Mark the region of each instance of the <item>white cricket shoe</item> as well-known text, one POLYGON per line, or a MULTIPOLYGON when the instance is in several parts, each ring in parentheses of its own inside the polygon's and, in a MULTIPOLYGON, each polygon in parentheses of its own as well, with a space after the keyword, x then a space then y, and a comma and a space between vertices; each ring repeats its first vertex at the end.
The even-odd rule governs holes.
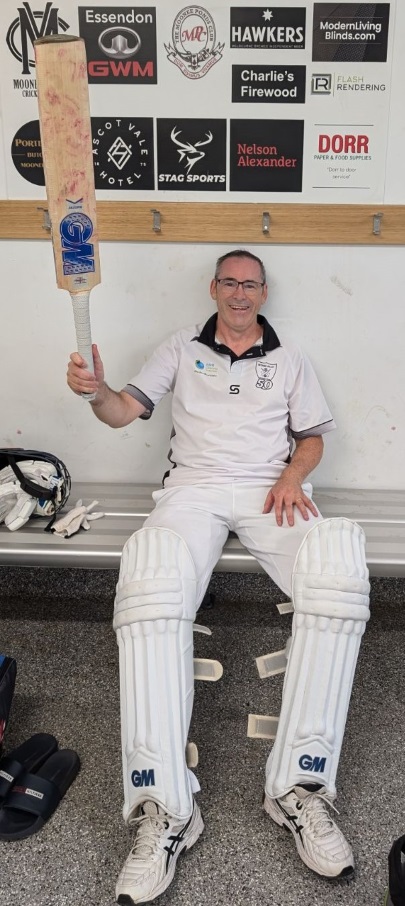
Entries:
POLYGON ((354 873, 354 860, 351 847, 329 814, 327 806, 334 808, 324 789, 312 793, 297 785, 292 791, 277 799, 272 799, 265 793, 263 807, 278 825, 283 825, 293 833, 299 854, 306 865, 319 875, 329 878, 339 878, 348 877, 354 873))
POLYGON ((137 830, 133 847, 120 873, 116 887, 116 901, 123 906, 130 906, 151 901, 163 893, 173 880, 177 859, 182 852, 191 848, 203 831, 204 825, 200 810, 195 800, 191 817, 185 821, 180 821, 169 816, 154 801, 145 801, 140 808, 139 815, 130 822, 130 826, 135 826, 137 830))

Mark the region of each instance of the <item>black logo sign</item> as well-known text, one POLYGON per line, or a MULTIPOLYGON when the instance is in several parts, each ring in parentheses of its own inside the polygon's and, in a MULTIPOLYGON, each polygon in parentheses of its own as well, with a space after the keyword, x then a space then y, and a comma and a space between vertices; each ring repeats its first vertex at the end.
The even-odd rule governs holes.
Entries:
POLYGON ((332 74, 328 73, 313 73, 311 77, 311 94, 322 95, 330 95, 332 92, 333 79, 332 74))
POLYGON ((305 66, 275 66, 253 65, 247 66, 233 65, 232 70, 232 102, 265 103, 305 103, 305 84, 306 70, 305 66))
POLYGON ((191 191, 224 191, 226 187, 226 120, 188 119, 157 119, 158 150, 158 188, 191 191))
POLYGON ((390 3, 315 3, 313 25, 313 52, 312 57, 313 61, 336 62, 383 62, 387 60, 387 53, 390 3))
POLYGON ((45 185, 42 157, 39 121, 35 120, 23 125, 16 133, 12 141, 11 150, 11 154, 14 165, 21 176, 29 182, 41 186, 45 185))
POLYGON ((301 120, 232 120, 230 130, 230 191, 268 192, 302 192, 303 132, 305 123, 301 120))
POLYGON ((32 10, 28 2, 23 2, 18 9, 19 16, 11 24, 7 32, 6 41, 8 48, 16 59, 22 63, 22 75, 29 75, 31 68, 35 68, 35 61, 33 47, 33 42, 37 39, 46 35, 56 34, 67 31, 69 24, 59 17, 59 8, 53 8, 52 2, 46 2, 44 11, 32 10))
POLYGON ((231 12, 231 21, 230 44, 231 48, 270 49, 301 49, 305 47, 305 27, 306 9, 293 7, 285 9, 280 7, 271 8, 257 7, 232 7, 231 12))
POLYGON ((88 65, 88 78, 90 83, 157 84, 156 13, 155 7, 106 7, 79 7, 79 25, 80 35, 85 39, 88 65))
POLYGON ((106 118, 92 117, 92 126, 94 163, 95 173, 95 188, 100 189, 132 189, 137 190, 154 188, 153 118, 106 118))

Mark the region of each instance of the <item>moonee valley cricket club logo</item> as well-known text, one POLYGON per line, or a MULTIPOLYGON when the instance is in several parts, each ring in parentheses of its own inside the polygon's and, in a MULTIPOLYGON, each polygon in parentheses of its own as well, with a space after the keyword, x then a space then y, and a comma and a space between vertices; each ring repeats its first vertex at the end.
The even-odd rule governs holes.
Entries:
POLYGON ((186 77, 193 79, 202 78, 222 57, 224 43, 215 45, 216 39, 215 24, 209 12, 200 6, 188 6, 180 11, 173 24, 172 35, 173 44, 164 45, 169 61, 175 64, 186 77))
POLYGON ((273 388, 273 379, 277 369, 277 364, 264 363, 260 361, 256 363, 256 371, 258 379, 255 387, 266 390, 273 388))

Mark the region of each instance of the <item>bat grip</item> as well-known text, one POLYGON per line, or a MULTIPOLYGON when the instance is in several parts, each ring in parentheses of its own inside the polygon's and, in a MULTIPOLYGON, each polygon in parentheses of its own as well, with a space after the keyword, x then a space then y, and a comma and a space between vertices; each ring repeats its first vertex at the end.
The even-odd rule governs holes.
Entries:
MULTIPOLYGON (((89 371, 94 372, 94 365, 93 361, 89 303, 90 291, 75 293, 70 293, 72 302, 77 342, 77 350, 86 363, 89 371)), ((86 400, 91 401, 95 398, 95 394, 86 394, 84 393, 80 395, 86 400)))

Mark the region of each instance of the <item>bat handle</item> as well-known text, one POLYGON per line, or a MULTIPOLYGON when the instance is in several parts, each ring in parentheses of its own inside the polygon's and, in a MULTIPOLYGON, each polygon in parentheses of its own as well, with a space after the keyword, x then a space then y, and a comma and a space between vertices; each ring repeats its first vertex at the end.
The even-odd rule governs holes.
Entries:
MULTIPOLYGON (((77 343, 77 349, 79 353, 86 362, 89 371, 94 372, 94 365, 93 360, 89 304, 90 290, 77 293, 71 293, 77 343)), ((82 397, 89 401, 95 399, 95 394, 88 394, 82 393, 82 397)))

